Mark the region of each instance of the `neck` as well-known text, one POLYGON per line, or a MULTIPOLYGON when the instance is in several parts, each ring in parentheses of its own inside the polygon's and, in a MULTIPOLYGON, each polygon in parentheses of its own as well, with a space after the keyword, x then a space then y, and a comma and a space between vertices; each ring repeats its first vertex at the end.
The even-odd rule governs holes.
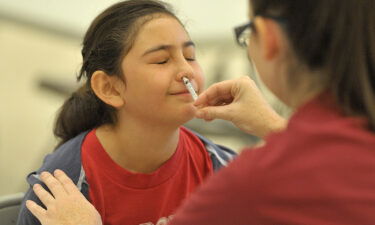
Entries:
POLYGON ((119 119, 117 124, 114 126, 108 125, 102 126, 97 129, 97 136, 106 151, 115 162, 122 167, 132 172, 145 173, 151 173, 157 169, 173 155, 177 148, 179 137, 179 128, 177 127, 158 126, 147 124, 145 122, 134 120, 126 120, 126 121, 119 119))
POLYGON ((314 98, 324 90, 322 89, 315 89, 317 90, 312 90, 308 92, 304 91, 305 92, 293 92, 293 97, 290 98, 289 105, 292 107, 290 108, 296 109, 303 105, 307 102, 314 98))
MULTIPOLYGON (((285 92, 288 97, 287 103, 291 108, 295 109, 299 107, 305 103, 309 101, 325 90, 326 86, 326 81, 322 78, 326 77, 321 70, 316 72, 300 72, 298 75, 299 79, 297 80, 287 82, 290 84, 284 85, 287 87, 285 92)), ((294 77, 295 80, 295 76, 294 77)))

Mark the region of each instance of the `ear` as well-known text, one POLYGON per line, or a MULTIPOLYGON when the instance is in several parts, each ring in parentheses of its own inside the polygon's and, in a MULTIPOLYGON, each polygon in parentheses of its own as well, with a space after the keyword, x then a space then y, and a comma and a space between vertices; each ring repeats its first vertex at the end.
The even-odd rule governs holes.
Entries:
POLYGON ((260 43, 261 51, 262 56, 267 60, 271 60, 278 56, 281 52, 282 48, 282 39, 283 35, 284 35, 282 30, 278 23, 271 19, 266 18, 262 17, 256 17, 254 22, 255 24, 256 29, 258 38, 257 38, 260 43))
POLYGON ((123 81, 117 77, 115 76, 110 76, 103 71, 99 70, 94 72, 91 78, 91 87, 97 97, 107 104, 112 106, 116 108, 120 108, 121 107, 125 104, 125 100, 123 97, 123 91, 125 90, 125 86, 123 81))

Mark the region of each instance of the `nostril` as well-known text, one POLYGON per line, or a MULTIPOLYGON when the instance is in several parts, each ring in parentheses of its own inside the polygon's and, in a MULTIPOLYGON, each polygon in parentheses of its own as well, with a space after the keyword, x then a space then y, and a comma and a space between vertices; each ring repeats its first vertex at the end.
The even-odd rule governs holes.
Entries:
POLYGON ((186 85, 190 82, 189 81, 186 77, 182 77, 182 79, 185 85, 186 85))

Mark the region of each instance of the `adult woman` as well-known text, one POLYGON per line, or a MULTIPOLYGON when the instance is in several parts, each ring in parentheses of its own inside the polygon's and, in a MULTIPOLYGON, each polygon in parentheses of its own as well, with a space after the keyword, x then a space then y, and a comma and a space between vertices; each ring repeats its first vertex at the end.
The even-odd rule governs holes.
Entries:
MULTIPOLYGON (((174 218, 173 225, 192 224, 367 224, 373 224, 375 220, 375 182, 373 178, 375 174, 375 50, 375 2, 370 0, 327 1, 323 0, 303 1, 251 0, 250 23, 238 30, 251 29, 251 35, 241 40, 248 45, 249 54, 257 68, 262 79, 270 89, 283 101, 296 110, 283 131, 268 136, 264 147, 251 151, 246 151, 224 171, 213 178, 196 193, 174 218), (225 198, 219 195, 227 192, 225 198)), ((283 126, 281 121, 274 127, 262 124, 260 119, 266 110, 261 110, 254 117, 254 92, 248 78, 218 84, 208 89, 195 103, 203 107, 198 116, 205 119, 222 118, 229 119, 246 131, 260 135, 283 126), (228 106, 211 107, 222 102, 230 102, 228 106)))
MULTIPOLYGON (((375 37, 375 3, 371 0, 349 0, 345 1, 307 0, 303 1, 281 0, 250 0, 250 22, 237 30, 241 43, 248 45, 249 54, 257 68, 261 77, 268 87, 282 100, 296 110, 286 126, 266 106, 252 86, 252 82, 246 78, 220 83, 210 88, 199 97, 195 105, 202 107, 197 116, 208 120, 218 118, 228 119, 246 131, 266 137, 266 146, 252 151, 245 151, 226 169, 215 175, 192 196, 175 216, 171 224, 175 225, 192 224, 363 224, 373 224, 375 220, 375 182, 373 178, 375 173, 375 37), (252 30, 250 37, 242 39, 240 34, 245 30, 252 30), (264 123, 258 118, 267 118, 271 123, 264 123)), ((43 219, 49 216, 39 214, 43 219)))
MULTIPOLYGON (((232 151, 212 143, 208 140, 181 126, 196 115, 192 98, 181 79, 187 77, 197 92, 201 92, 203 85, 203 74, 195 57, 195 47, 188 34, 179 20, 162 2, 150 0, 131 0, 119 2, 111 6, 95 18, 85 35, 82 48, 83 64, 79 78, 86 78, 86 84, 65 102, 56 122, 55 133, 62 140, 58 148, 46 158, 41 168, 28 176, 28 183, 38 189, 42 171, 53 171, 58 168, 65 171, 80 190, 99 212, 104 224, 151 224, 168 221, 182 201, 210 174, 224 165, 234 155, 232 151), (128 206, 128 213, 123 213, 124 205, 128 206)), ((23 205, 17 224, 40 224, 23 205)), ((32 188, 26 193, 25 200, 37 200, 32 188)))

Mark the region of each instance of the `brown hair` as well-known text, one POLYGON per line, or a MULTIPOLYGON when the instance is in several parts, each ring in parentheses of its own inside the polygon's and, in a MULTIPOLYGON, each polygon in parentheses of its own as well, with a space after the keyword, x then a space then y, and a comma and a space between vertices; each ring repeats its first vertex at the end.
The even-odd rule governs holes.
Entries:
POLYGON ((375 131, 375 9, 375 1, 371 0, 290 0, 250 0, 254 16, 272 16, 281 18, 285 24, 285 30, 296 55, 310 70, 324 69, 327 82, 327 86, 338 104, 347 115, 363 116, 368 119, 371 131, 375 131))
POLYGON ((79 74, 76 80, 86 79, 86 84, 81 88, 72 94, 65 102, 61 108, 56 121, 54 129, 54 135, 60 139, 59 146, 80 133, 84 131, 89 130, 104 124, 114 124, 116 121, 116 112, 113 107, 102 102, 92 91, 90 83, 92 74, 97 70, 101 70, 112 76, 117 76, 122 79, 121 62, 123 58, 131 48, 137 33, 142 24, 150 20, 157 14, 164 14, 172 17, 178 20, 168 5, 162 2, 155 0, 130 0, 120 2, 113 5, 108 8, 96 17, 88 29, 84 37, 82 51, 83 63, 79 74))

